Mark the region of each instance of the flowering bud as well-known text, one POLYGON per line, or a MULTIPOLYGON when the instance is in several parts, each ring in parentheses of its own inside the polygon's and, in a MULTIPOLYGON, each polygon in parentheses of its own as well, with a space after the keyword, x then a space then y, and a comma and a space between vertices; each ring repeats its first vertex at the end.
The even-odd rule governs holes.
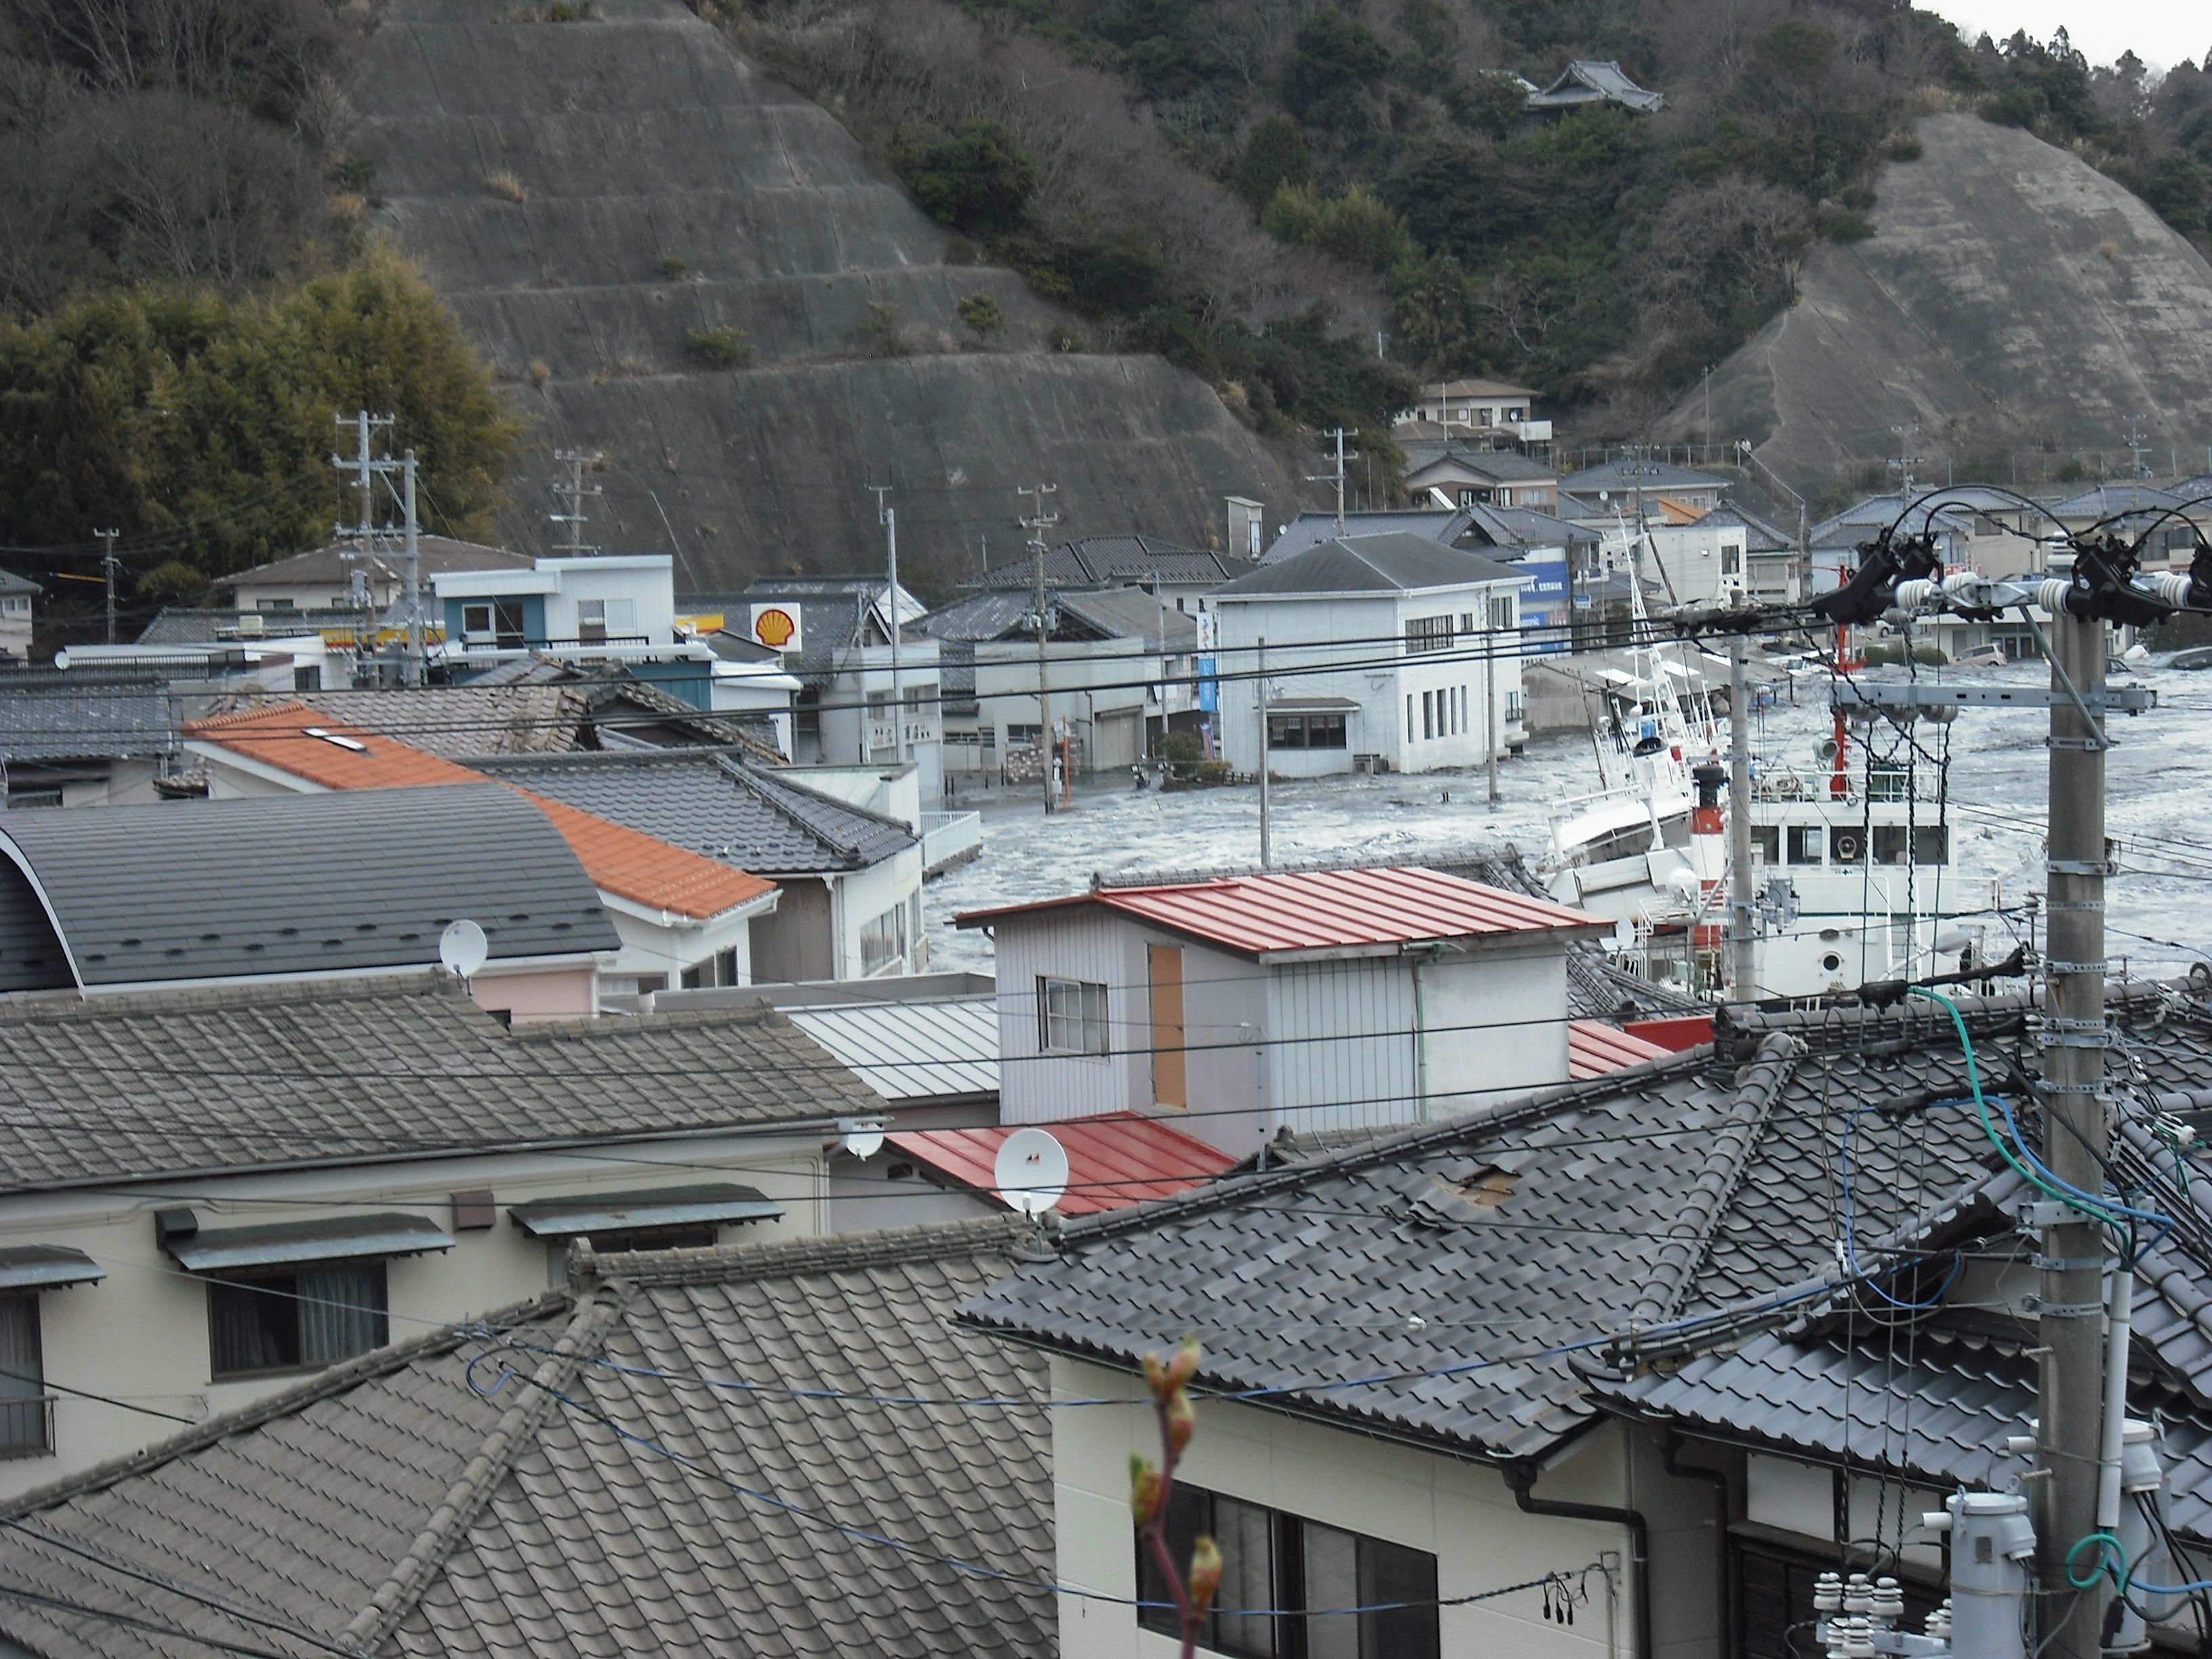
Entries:
POLYGON ((1168 1397, 1169 1386, 1165 1367, 1156 1354, 1147 1352, 1143 1358, 1143 1370, 1147 1384, 1155 1400, 1164 1402, 1168 1397))
POLYGON ((1165 1379, 1170 1388, 1179 1391, 1188 1384, 1199 1367, 1202 1350, 1195 1338, 1187 1334, 1167 1368, 1165 1379))
POLYGON ((1187 1588, 1192 1607, 1202 1611, 1210 1607, 1218 1589, 1223 1571, 1222 1557, 1213 1540, 1203 1535, 1195 1540, 1192 1555, 1187 1588))
POLYGON ((1131 1502, 1134 1526, 1140 1531, 1149 1526, 1158 1514, 1161 1504, 1162 1484, 1160 1474, 1140 1456, 1133 1455, 1130 1461, 1131 1502))
POLYGON ((1166 1437, 1169 1449, 1179 1455, 1189 1443, 1195 1428, 1194 1409, 1187 1393, 1178 1389, 1167 1407, 1166 1416, 1166 1437))

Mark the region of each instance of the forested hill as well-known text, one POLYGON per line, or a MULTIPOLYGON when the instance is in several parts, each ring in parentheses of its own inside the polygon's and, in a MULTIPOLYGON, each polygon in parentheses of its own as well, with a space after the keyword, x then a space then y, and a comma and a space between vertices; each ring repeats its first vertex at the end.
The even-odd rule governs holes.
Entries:
POLYGON ((1283 340, 1322 312, 1342 333, 1383 330, 1393 361, 1409 372, 1486 372, 1531 382, 1591 437, 1642 435, 1658 409, 1786 305, 1811 251, 1872 234, 1878 167, 1918 154, 1917 117, 1960 110, 2063 144, 2140 195, 2180 234, 2204 246, 2212 171, 2212 77, 2185 64, 2149 86, 2138 63, 2098 70, 2060 40, 1966 44, 1940 18, 1887 0, 696 0, 902 170, 924 199, 1000 258, 1121 333, 1235 387, 1263 414, 1304 401, 1297 353, 1255 354, 1252 338, 1283 340), (1668 100, 1656 116, 1605 106, 1532 124, 1522 96, 1577 58, 1611 60, 1668 100), (1020 213, 995 220, 969 210, 981 186, 1029 166, 1020 213))

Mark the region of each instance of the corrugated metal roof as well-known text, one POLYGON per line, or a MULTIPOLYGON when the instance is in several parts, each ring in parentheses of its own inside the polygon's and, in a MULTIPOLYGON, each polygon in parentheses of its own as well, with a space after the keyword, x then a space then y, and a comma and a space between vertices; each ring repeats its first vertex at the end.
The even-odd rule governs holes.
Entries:
MULTIPOLYGON (((1047 1126, 1068 1154, 1068 1186, 1056 1209, 1064 1216, 1073 1217, 1115 1210, 1188 1189, 1227 1173, 1237 1163, 1229 1155, 1175 1128, 1170 1123, 1128 1111, 1060 1121, 1047 1126)), ((996 1155, 1016 1126, 893 1133, 888 1141, 901 1152, 961 1185, 985 1194, 994 1191, 996 1155)))
POLYGON ((405 1212, 374 1213, 174 1234, 163 1239, 163 1247, 187 1271, 202 1272, 359 1257, 391 1256, 450 1249, 454 1240, 426 1218, 405 1212))
POLYGON ((0 1249, 0 1291, 56 1289, 76 1284, 97 1282, 107 1277, 105 1270, 81 1250, 64 1246, 36 1244, 0 1249))
POLYGON ((641 1190, 588 1193, 514 1205, 509 1212, 512 1221, 534 1237, 564 1238, 592 1234, 769 1219, 781 1217, 785 1209, 754 1188, 735 1183, 708 1183, 641 1190))
POLYGON ((1140 888, 1105 888, 1060 899, 960 915, 957 926, 975 927, 1070 905, 1097 903, 1180 933, 1259 957, 1342 950, 1365 951, 1437 940, 1604 929, 1608 924, 1586 913, 1425 869, 1389 867, 1249 875, 1140 888))
POLYGON ((1674 1051, 1599 1021, 1577 1018, 1569 1022, 1569 1066, 1571 1080, 1581 1080, 1606 1074, 1653 1060, 1668 1059, 1674 1051))
POLYGON ((787 1017, 887 1101, 908 1101, 955 1096, 996 1095, 1000 1087, 1000 1042, 995 999, 988 995, 932 1001, 876 1003, 788 1008, 787 1017))

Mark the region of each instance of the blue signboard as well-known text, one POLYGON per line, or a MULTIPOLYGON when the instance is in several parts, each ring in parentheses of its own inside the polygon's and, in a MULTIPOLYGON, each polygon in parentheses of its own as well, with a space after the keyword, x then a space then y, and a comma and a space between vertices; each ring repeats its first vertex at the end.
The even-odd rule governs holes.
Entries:
MULTIPOLYGON (((1571 621, 1572 608, 1581 597, 1571 595, 1568 566, 1564 556, 1554 557, 1528 557, 1519 562, 1516 568, 1534 580, 1520 595, 1520 614, 1524 631, 1564 629, 1571 621)), ((1546 637, 1540 635, 1526 640, 1528 649, 1543 653, 1565 649, 1567 642, 1564 636, 1546 637)))
POLYGON ((1217 678, 1216 659, 1211 656, 1201 656, 1195 659, 1198 680, 1198 707, 1202 712, 1213 713, 1218 711, 1218 682, 1217 678))

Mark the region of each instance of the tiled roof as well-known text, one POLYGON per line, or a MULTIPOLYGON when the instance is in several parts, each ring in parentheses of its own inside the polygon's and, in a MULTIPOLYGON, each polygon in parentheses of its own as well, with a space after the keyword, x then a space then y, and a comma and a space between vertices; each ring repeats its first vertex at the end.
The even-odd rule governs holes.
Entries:
POLYGON ((2139 482, 2100 484, 2050 504, 2050 513, 2063 520, 2081 519, 2099 520, 2124 514, 2148 514, 2181 507, 2188 496, 2139 482))
POLYGON ((209 718, 267 708, 277 701, 298 703, 329 718, 405 743, 412 748, 456 761, 500 754, 567 751, 582 747, 590 713, 587 700, 578 687, 550 684, 489 684, 478 683, 400 690, 363 690, 288 694, 283 700, 245 691, 216 698, 208 707, 209 718))
MULTIPOLYGON (((1270 559, 1257 570, 1214 591, 1213 600, 1398 592, 1492 582, 1526 583, 1522 572, 1483 555, 1405 530, 1325 539, 1287 557, 1270 559)), ((1453 515, 1463 526, 1466 514, 1453 515)))
MULTIPOLYGON (((1182 1192, 1226 1174, 1237 1160, 1159 1120, 1127 1111, 1054 1122, 1047 1127, 1067 1154, 1069 1175, 1057 1212, 1070 1218, 1115 1210, 1182 1192)), ((983 1194, 995 1192, 995 1158, 1016 1126, 894 1133, 887 1138, 894 1147, 954 1183, 983 1194)))
POLYGON ((494 962, 617 950, 620 941, 578 859, 540 811, 526 799, 483 781, 428 800, 406 791, 377 790, 350 797, 286 795, 8 814, 0 819, 0 854, 26 867, 51 914, 74 975, 59 980, 93 989, 161 982, 435 966, 443 928, 457 917, 480 921, 494 962))
MULTIPOLYGON (((730 1656, 1029 1659, 1055 1651, 1048 1416, 1042 1410, 958 1411, 686 1386, 611 1365, 849 1392, 1043 1400, 1044 1362, 951 1322, 951 1310, 1008 1266, 1024 1228, 993 1219, 860 1237, 599 1258, 580 1286, 495 1316, 489 1325, 448 1329, 367 1356, 141 1455, 14 1505, 0 1540, 0 1578, 19 1589, 265 1652, 518 1659, 726 1659, 730 1656)), ((204 1645, 13 1600, 0 1602, 0 1635, 46 1659, 202 1655, 204 1645)))
POLYGON ((0 763, 10 765, 62 761, 153 757, 168 754, 175 746, 173 702, 165 684, 155 680, 119 683, 69 672, 32 672, 0 674, 0 763))
POLYGON ((45 591, 42 586, 29 579, 0 568, 0 593, 21 595, 36 595, 45 591))
MULTIPOLYGON (((1342 535, 1348 538, 1372 536, 1400 532, 1418 535, 1444 545, 1455 544, 1465 534, 1470 520, 1461 509, 1420 508, 1346 513, 1342 535)), ((1262 565, 1273 565, 1339 536, 1334 513, 1303 512, 1285 527, 1262 555, 1262 565)))
POLYGON ((1408 477, 1437 465, 1449 462, 1479 477, 1509 483, 1557 480, 1558 468, 1512 450, 1478 447, 1449 436, 1442 440, 1413 440, 1405 442, 1408 477))
POLYGON ((887 1100, 905 1102, 963 1096, 996 1096, 1000 1087, 1000 1036, 994 994, 927 1000, 796 1005, 787 1009, 789 1018, 840 1061, 851 1067, 864 1084, 887 1100))
POLYGON ((545 797, 613 819, 669 843, 771 877, 868 868, 917 844, 907 825, 801 786, 777 773, 709 750, 642 750, 606 753, 503 758, 483 763, 486 773, 545 797))
POLYGON ((1724 1087, 1708 1085, 1702 1054, 1370 1140, 1328 1158, 1217 1182, 1176 1197, 1065 1224, 1053 1261, 1027 1263, 963 1308, 963 1316, 1059 1351, 1124 1367, 1193 1332, 1206 1351, 1201 1377, 1210 1389, 1286 1390, 1282 1408, 1462 1449, 1508 1456, 1538 1456, 1589 1422, 1596 1409, 1563 1342, 1622 1326, 1650 1324, 1675 1316, 1707 1219, 1724 1203, 1732 1174, 1784 1074, 1789 1043, 1782 1039, 1724 1087))
MULTIPOLYGON (((364 729, 337 723, 297 702, 196 721, 184 728, 187 739, 219 747, 240 757, 290 774, 322 790, 342 791, 453 786, 483 782, 487 775, 364 729)), ((543 812, 573 849, 595 886, 605 893, 696 919, 712 917, 757 899, 773 889, 774 883, 617 823, 509 783, 543 812)))
POLYGON ((258 645, 268 641, 319 636, 327 633, 352 635, 359 633, 369 621, 368 614, 358 609, 321 609, 259 613, 262 630, 258 635, 241 635, 239 630, 240 612, 235 607, 192 607, 169 605, 158 611, 135 638, 138 645, 205 646, 216 643, 258 645))
POLYGON ((956 920, 962 927, 993 925, 1013 918, 1076 905, 1097 904, 1166 929, 1258 957, 1337 950, 1366 951, 1434 940, 1601 930, 1610 924, 1552 902, 1488 887, 1457 877, 1416 867, 1375 867, 1249 874, 1151 886, 1104 887, 1058 899, 963 914, 956 920))
POLYGON ((1528 94, 1525 100, 1528 108, 1537 110, 1566 109, 1589 102, 1610 101, 1642 112, 1655 111, 1665 106, 1665 94, 1641 87, 1621 69, 1618 62, 1610 60, 1575 60, 1548 88, 1528 94))
MULTIPOLYGON (((1211 550, 1188 548, 1142 535, 1093 537, 1065 543, 1047 550, 1044 575, 1048 586, 1089 586, 1104 584, 1145 585, 1155 580, 1181 586, 1217 585, 1249 569, 1252 562, 1211 550)), ((1029 588, 1035 582, 1036 565, 1033 556, 1005 560, 961 585, 968 587, 1001 590, 1029 588)))
MULTIPOLYGON (((345 584, 356 568, 387 581, 404 578, 404 554, 396 546, 385 546, 365 556, 350 544, 333 544, 221 578, 214 585, 218 590, 249 586, 345 584)), ((532 568, 535 561, 528 555, 439 536, 420 536, 417 542, 419 574, 426 587, 430 578, 440 573, 532 568)))
POLYGON ((593 1142, 751 1123, 823 1120, 881 1110, 879 1100, 779 1014, 756 1009, 504 1026, 447 976, 434 973, 223 988, 219 991, 155 991, 83 1000, 0 1002, 0 1191, 41 1189, 534 1143, 593 1142))
POLYGON ((1604 1075, 1648 1061, 1668 1057, 1674 1051, 1595 1019, 1573 1019, 1569 1022, 1569 1075, 1571 1079, 1581 1080, 1604 1075))
POLYGON ((1724 501, 1696 521, 1700 524, 1715 527, 1740 526, 1747 530, 1746 552, 1753 554, 1789 550, 1796 547, 1795 538, 1730 501, 1724 501))

